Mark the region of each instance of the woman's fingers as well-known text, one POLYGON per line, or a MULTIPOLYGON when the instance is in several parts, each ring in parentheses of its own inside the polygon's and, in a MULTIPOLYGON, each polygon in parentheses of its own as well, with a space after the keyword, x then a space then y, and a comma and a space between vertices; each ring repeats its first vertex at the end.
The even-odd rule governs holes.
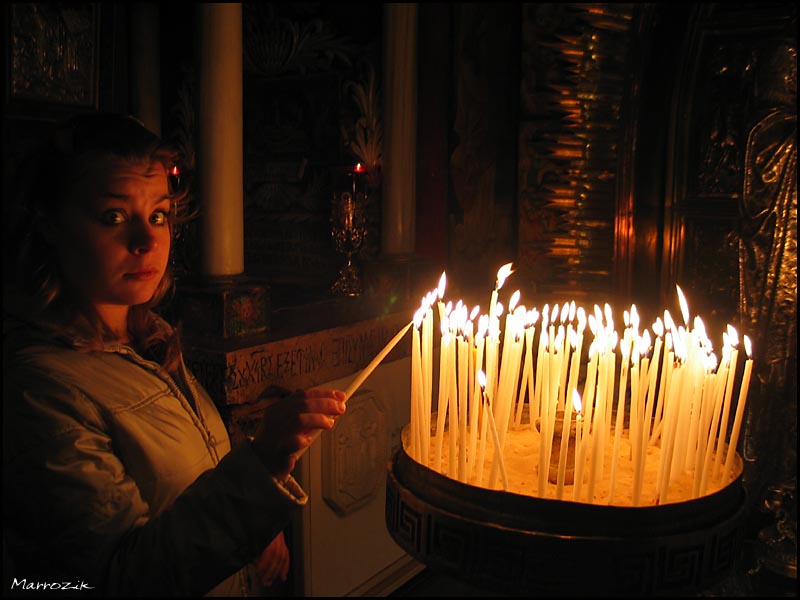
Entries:
POLYGON ((338 390, 312 389, 278 397, 266 405, 260 426, 253 442, 253 446, 267 466, 277 475, 287 475, 293 468, 297 458, 313 441, 320 430, 329 430, 333 428, 338 417, 345 413, 346 409, 344 393, 338 390))

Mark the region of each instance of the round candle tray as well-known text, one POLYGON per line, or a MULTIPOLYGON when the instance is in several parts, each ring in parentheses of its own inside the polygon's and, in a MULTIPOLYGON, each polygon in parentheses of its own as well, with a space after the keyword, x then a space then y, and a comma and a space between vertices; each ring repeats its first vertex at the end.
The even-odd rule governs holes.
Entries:
POLYGON ((731 573, 742 548, 747 501, 741 480, 741 457, 736 480, 718 491, 696 499, 657 506, 635 507, 609 506, 539 498, 477 487, 451 479, 413 460, 401 445, 388 464, 385 519, 389 535, 409 554, 430 568, 456 577, 491 594, 514 595, 613 596, 671 595, 698 592, 713 586, 731 573))

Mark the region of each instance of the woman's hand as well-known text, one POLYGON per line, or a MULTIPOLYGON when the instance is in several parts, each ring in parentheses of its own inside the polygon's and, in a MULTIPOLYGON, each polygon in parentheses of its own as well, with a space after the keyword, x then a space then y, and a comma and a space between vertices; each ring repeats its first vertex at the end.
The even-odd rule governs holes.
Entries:
POLYGON ((284 582, 286 581, 290 564, 290 556, 289 551, 286 545, 283 532, 280 532, 263 552, 258 561, 257 570, 262 583, 266 587, 270 587, 276 582, 277 578, 284 582))
POLYGON ((267 467, 278 480, 284 480, 292 471, 298 458, 311 443, 320 431, 333 429, 336 418, 345 413, 345 396, 343 391, 322 389, 310 389, 273 398, 267 404, 257 432, 252 442, 252 446, 267 467))

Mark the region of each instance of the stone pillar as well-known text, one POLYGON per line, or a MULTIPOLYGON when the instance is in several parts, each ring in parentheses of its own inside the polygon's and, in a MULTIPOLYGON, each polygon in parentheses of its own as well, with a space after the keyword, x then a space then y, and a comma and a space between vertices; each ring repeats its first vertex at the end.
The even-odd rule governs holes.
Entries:
POLYGON ((203 3, 198 5, 198 22, 197 173, 198 190, 201 198, 203 251, 202 271, 204 276, 212 278, 240 275, 244 270, 243 204, 242 9, 241 3, 203 3))
POLYGON ((131 10, 131 65, 132 95, 132 113, 150 130, 157 135, 161 136, 161 97, 160 74, 159 10, 158 3, 133 3, 131 10))
POLYGON ((384 57, 383 112, 384 116, 383 165, 382 254, 387 258, 404 258, 413 255, 415 247, 416 171, 417 97, 417 3, 386 3, 384 7, 384 57))

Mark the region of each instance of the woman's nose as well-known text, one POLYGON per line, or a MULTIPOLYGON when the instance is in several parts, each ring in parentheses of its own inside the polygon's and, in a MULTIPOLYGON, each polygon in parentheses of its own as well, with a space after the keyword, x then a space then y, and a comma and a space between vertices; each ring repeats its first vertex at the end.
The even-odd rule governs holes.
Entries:
POLYGON ((133 254, 144 254, 151 251, 156 247, 157 239, 152 226, 146 220, 136 219, 132 222, 132 229, 130 243, 130 249, 133 254))

